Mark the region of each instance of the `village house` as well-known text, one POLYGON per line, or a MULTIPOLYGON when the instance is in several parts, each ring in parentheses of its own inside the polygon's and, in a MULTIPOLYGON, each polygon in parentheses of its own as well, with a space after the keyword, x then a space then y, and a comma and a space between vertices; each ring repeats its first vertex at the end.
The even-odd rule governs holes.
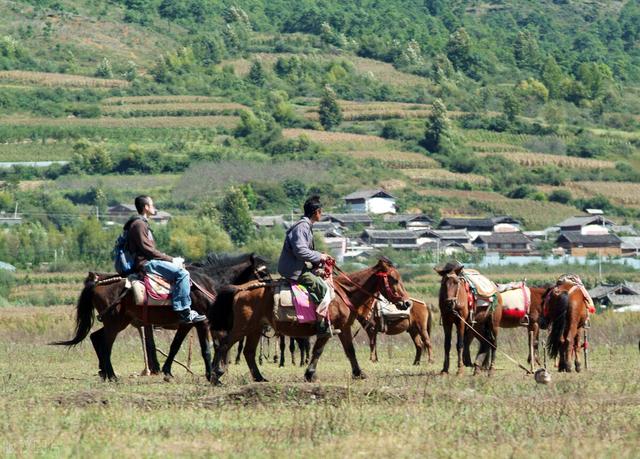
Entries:
POLYGON ((432 218, 424 214, 392 214, 383 216, 383 223, 396 224, 401 227, 408 229, 426 229, 431 228, 434 222, 432 218))
POLYGON ((532 250, 533 241, 521 232, 496 232, 488 235, 480 235, 474 240, 473 244, 480 249, 489 252, 494 252, 511 255, 521 255, 530 254, 532 250))
POLYGON ((350 212, 359 213, 384 214, 389 213, 396 213, 396 198, 389 193, 382 189, 376 189, 374 190, 363 190, 352 193, 344 197, 345 202, 350 212))
POLYGON ((579 231, 588 226, 598 226, 610 229, 616 224, 602 215, 587 215, 585 216, 576 216, 568 218, 556 225, 562 233, 570 231, 579 231))
POLYGON ((444 218, 439 225, 437 229, 444 230, 466 229, 474 238, 481 234, 487 235, 496 231, 520 231, 521 222, 509 216, 494 216, 496 217, 476 218, 444 218))
MULTIPOLYGON (((107 213, 109 219, 116 222, 125 223, 130 217, 138 214, 134 204, 119 204, 108 208, 107 213)), ((151 217, 150 220, 159 224, 166 224, 172 218, 170 213, 163 211, 158 211, 157 215, 151 217)))
POLYGON ((283 228, 287 228, 287 223, 282 215, 276 215, 274 216, 252 216, 252 220, 257 230, 258 229, 270 229, 278 227, 283 228))
POLYGON ((373 220, 368 214, 364 213, 365 214, 359 213, 335 214, 327 214, 322 218, 322 222, 327 221, 338 224, 341 227, 348 229, 363 227, 371 227, 373 224, 373 220))
POLYGON ((605 233, 586 233, 579 231, 568 231, 560 234, 556 241, 556 246, 563 249, 565 253, 575 256, 585 256, 589 254, 596 254, 602 256, 619 256, 623 253, 621 248, 622 242, 620 238, 613 234, 605 233))
POLYGON ((608 284, 601 285, 589 290, 589 294, 593 300, 595 304, 602 308, 608 308, 615 309, 631 307, 640 305, 640 283, 634 282, 623 282, 623 283, 607 285, 608 284))
POLYGON ((396 230, 383 230, 367 229, 362 232, 361 238, 364 243, 376 248, 389 247, 396 249, 418 250, 428 245, 435 243, 436 240, 430 231, 420 231, 404 230, 400 229, 396 230))
POLYGON ((4 212, 0 212, 0 226, 4 225, 9 226, 18 225, 22 223, 22 217, 16 213, 12 213, 8 214, 3 211, 4 212))

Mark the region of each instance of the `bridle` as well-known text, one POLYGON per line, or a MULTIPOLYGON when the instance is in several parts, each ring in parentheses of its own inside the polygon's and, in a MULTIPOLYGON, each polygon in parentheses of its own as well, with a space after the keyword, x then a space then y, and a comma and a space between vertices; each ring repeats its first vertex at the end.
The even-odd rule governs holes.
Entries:
POLYGON ((456 287, 456 291, 454 297, 447 297, 444 304, 453 304, 452 308, 458 307, 459 303, 459 299, 458 299, 460 291, 461 284, 464 282, 464 278, 463 278, 452 272, 446 274, 446 279, 453 279, 457 280, 456 287))
MULTIPOLYGON (((335 271, 342 275, 351 285, 355 286, 357 290, 366 295, 367 299, 371 299, 382 300, 381 293, 384 292, 384 297, 389 301, 396 304, 403 300, 402 296, 393 291, 389 283, 388 272, 384 271, 379 271, 374 274, 377 278, 377 285, 376 290, 372 293, 364 289, 363 287, 352 280, 349 275, 337 266, 334 266, 335 271)), ((336 287, 336 291, 348 307, 355 312, 356 309, 346 295, 343 297, 341 290, 336 287)))

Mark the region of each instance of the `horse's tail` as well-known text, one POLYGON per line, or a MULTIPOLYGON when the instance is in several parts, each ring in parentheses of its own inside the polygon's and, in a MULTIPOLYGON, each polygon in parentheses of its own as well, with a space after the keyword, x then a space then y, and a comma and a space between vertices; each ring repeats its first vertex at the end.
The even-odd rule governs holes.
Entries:
POLYGON ((90 331, 94 321, 94 308, 92 299, 93 299, 95 283, 93 280, 87 280, 81 293, 77 304, 75 337, 70 340, 49 343, 52 345, 56 345, 75 346, 84 340, 90 331))
POLYGON ((551 358, 554 358, 559 354, 561 339, 567 324, 567 315, 569 307, 569 296, 567 292, 563 292, 559 296, 555 296, 553 306, 554 317, 552 324, 547 344, 547 350, 551 358))
POLYGON ((235 295, 239 290, 239 288, 233 285, 226 285, 218 289, 216 299, 214 303, 210 308, 208 315, 211 331, 230 331, 233 327, 233 308, 235 295))
POLYGON ((427 316, 428 314, 427 321, 427 330, 426 330, 429 337, 431 339, 432 334, 433 316, 433 310, 427 304, 427 316))

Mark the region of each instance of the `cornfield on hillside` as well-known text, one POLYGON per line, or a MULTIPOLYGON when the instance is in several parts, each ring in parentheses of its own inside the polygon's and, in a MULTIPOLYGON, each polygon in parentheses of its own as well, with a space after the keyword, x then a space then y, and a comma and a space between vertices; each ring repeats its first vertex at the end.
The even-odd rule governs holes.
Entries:
POLYGON ((640 207, 640 183, 626 182, 585 181, 583 182, 570 182, 566 185, 572 193, 577 196, 585 195, 587 196, 602 195, 608 198, 614 203, 630 207, 640 207))
POLYGON ((167 116, 132 118, 119 118, 113 117, 91 118, 59 118, 13 117, 1 118, 2 124, 14 126, 49 126, 72 127, 83 126, 107 128, 129 127, 134 128, 214 128, 218 127, 231 128, 235 126, 239 121, 239 117, 235 116, 167 116))
POLYGON ((144 104, 158 104, 181 103, 203 103, 224 102, 223 98, 217 97, 191 95, 155 95, 153 96, 138 96, 112 97, 102 100, 102 105, 121 105, 144 104))
POLYGON ((133 117, 152 116, 186 116, 221 115, 238 115, 240 111, 249 108, 241 104, 224 102, 204 102, 200 103, 186 102, 176 102, 172 103, 161 103, 122 105, 109 105, 103 106, 101 110, 104 115, 113 115, 133 117))
POLYGON ((554 202, 538 201, 527 199, 507 199, 503 200, 483 201, 483 205, 489 211, 497 215, 509 215, 521 221, 529 229, 541 229, 555 224, 569 217, 579 214, 579 211, 575 207, 554 202))
POLYGON ((402 173, 412 179, 428 183, 445 184, 468 183, 478 185, 485 185, 490 183, 490 180, 482 176, 475 174, 466 174, 456 173, 443 169, 403 169, 402 173))
POLYGON ((550 165, 553 165, 579 169, 610 169, 615 168, 615 163, 611 161, 593 159, 540 153, 526 152, 519 152, 515 151, 507 152, 502 151, 498 152, 480 152, 476 154, 481 157, 492 156, 500 156, 524 166, 530 167, 550 165))
POLYGON ((367 135, 339 132, 320 131, 308 129, 283 129, 282 133, 285 138, 296 138, 303 135, 307 136, 311 141, 323 144, 330 144, 332 148, 341 148, 342 150, 357 149, 369 149, 373 147, 379 148, 390 144, 391 142, 381 137, 371 135, 367 135))
POLYGON ((90 88, 122 88, 127 87, 131 84, 125 80, 96 78, 78 75, 74 75, 55 73, 11 70, 7 71, 0 71, 0 81, 5 81, 49 87, 90 88))
POLYGON ((389 167, 400 169, 413 168, 417 169, 424 168, 436 168, 440 167, 439 163, 433 159, 419 153, 398 151, 372 151, 367 150, 363 151, 349 151, 344 154, 357 159, 372 159, 380 161, 389 167))
POLYGON ((498 193, 489 191, 468 190, 446 189, 437 189, 432 188, 428 189, 422 189, 417 192, 419 195, 469 200, 490 201, 500 201, 507 200, 510 199, 498 193))

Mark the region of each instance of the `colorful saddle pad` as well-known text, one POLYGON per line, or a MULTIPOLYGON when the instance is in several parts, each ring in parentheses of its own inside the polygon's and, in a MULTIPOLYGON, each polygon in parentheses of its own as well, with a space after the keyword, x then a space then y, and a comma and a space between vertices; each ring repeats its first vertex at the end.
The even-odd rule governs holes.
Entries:
POLYGON ((409 318, 410 314, 411 306, 406 310, 399 310, 396 305, 390 302, 385 298, 381 296, 380 299, 376 300, 376 307, 379 314, 383 317, 388 320, 409 318))
POLYGON ((503 290, 504 286, 498 285, 501 292, 500 295, 502 299, 503 311, 503 316, 518 319, 522 319, 529 313, 531 302, 531 294, 530 290, 523 281, 519 283, 506 284, 510 287, 503 290))
POLYGON ((147 273, 141 278, 135 275, 129 277, 134 296, 135 305, 160 306, 167 306, 172 304, 171 295, 171 285, 168 281, 161 277, 156 275, 147 273))

